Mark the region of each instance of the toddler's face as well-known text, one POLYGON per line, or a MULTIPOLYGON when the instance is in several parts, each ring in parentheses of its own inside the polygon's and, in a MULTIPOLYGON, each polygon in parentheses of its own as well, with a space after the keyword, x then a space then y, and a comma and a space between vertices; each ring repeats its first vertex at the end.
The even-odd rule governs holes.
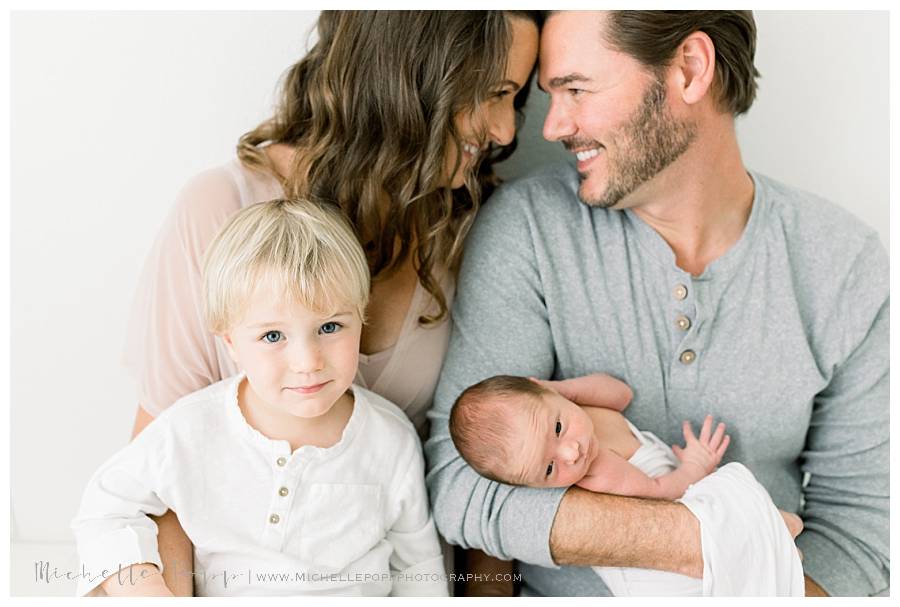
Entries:
POLYGON ((247 397, 252 406, 259 406, 271 413, 284 413, 303 418, 317 417, 329 411, 334 403, 345 393, 353 381, 357 369, 359 344, 362 325, 354 305, 348 305, 336 314, 325 317, 301 305, 287 302, 270 287, 261 284, 252 295, 245 315, 223 338, 233 359, 246 374, 248 384, 247 397))
POLYGON ((549 392, 542 397, 538 406, 529 413, 527 408, 521 408, 522 413, 513 425, 517 438, 521 437, 518 455, 514 458, 516 471, 514 477, 522 484, 534 487, 569 487, 584 478, 599 450, 592 421, 582 408, 555 392, 549 392))

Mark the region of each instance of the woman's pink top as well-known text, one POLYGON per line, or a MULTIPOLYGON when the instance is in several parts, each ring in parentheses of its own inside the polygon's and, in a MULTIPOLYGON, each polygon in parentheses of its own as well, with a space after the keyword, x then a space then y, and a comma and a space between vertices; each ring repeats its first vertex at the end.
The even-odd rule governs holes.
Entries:
MULTIPOLYGON (((204 251, 220 228, 232 214, 249 205, 284 196, 280 183, 271 175, 248 169, 236 159, 226 165, 206 171, 192 179, 181 191, 154 244, 140 278, 127 334, 124 362, 138 382, 138 401, 145 410, 155 416, 179 398, 238 372, 221 341, 207 330, 203 319, 201 299, 201 268, 204 251)), ((449 338, 451 325, 448 317, 436 326, 422 327, 416 320, 424 313, 434 313, 438 306, 421 285, 417 285, 397 342, 385 352, 360 356, 360 367, 355 382, 390 400, 406 412, 423 438, 427 427, 425 415, 430 406, 449 338)), ((449 276, 442 283, 449 304, 452 300, 454 286, 449 276)))

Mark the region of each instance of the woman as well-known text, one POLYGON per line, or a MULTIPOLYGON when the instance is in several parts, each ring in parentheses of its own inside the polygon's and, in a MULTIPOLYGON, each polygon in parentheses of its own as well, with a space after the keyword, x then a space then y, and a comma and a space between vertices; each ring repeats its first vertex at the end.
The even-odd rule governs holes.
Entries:
MULTIPOLYGON (((176 399, 237 372, 222 345, 204 330, 200 305, 200 260, 210 240, 229 217, 243 206, 285 195, 333 200, 349 216, 367 253, 373 280, 356 381, 401 406, 424 438, 428 410, 450 334, 448 311, 463 241, 481 200, 495 183, 490 164, 510 154, 515 142, 516 112, 524 103, 537 53, 539 19, 531 13, 487 11, 323 12, 318 22, 318 41, 308 54, 288 70, 276 115, 239 139, 238 160, 195 177, 181 193, 154 246, 143 272, 126 347, 126 363, 137 373, 140 395, 135 435, 176 399)), ((191 547, 172 512, 160 518, 159 542, 166 584, 177 594, 191 594, 191 547)))

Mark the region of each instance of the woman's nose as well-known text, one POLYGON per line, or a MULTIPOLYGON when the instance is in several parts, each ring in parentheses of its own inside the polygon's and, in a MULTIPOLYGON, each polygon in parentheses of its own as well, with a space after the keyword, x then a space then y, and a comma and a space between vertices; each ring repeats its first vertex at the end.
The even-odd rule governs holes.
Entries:
POLYGON ((505 146, 511 143, 515 135, 515 111, 512 104, 505 104, 495 109, 492 113, 489 131, 490 138, 493 143, 499 146, 505 146))

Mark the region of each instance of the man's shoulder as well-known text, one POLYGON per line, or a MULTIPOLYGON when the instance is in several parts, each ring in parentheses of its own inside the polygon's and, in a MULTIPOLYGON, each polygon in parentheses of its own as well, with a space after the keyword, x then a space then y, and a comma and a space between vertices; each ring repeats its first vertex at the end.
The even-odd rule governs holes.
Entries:
POLYGON ((589 208, 578 199, 579 177, 573 166, 563 163, 546 167, 522 177, 502 184, 480 208, 467 247, 476 247, 481 243, 493 248, 499 246, 497 239, 504 239, 506 246, 518 241, 544 238, 543 231, 567 229, 574 223, 580 221, 589 208))
POLYGON ((511 210, 532 209, 540 214, 565 208, 576 207, 581 204, 577 197, 579 178, 576 169, 568 163, 558 163, 547 166, 523 176, 502 184, 483 205, 486 212, 489 208, 494 212, 507 212, 511 210))
POLYGON ((754 173, 754 178, 766 197, 769 211, 764 232, 770 253, 779 255, 784 254, 790 267, 790 275, 809 305, 818 305, 825 309, 833 309, 840 301, 847 305, 864 297, 874 305, 879 305, 889 294, 889 258, 876 230, 844 208, 818 195, 754 173))
POLYGON ((845 208, 819 195, 787 184, 762 174, 754 173, 753 178, 764 191, 777 225, 784 228, 783 232, 795 247, 813 247, 821 254, 835 253, 844 254, 851 250, 859 250, 878 237, 877 232, 845 208))

